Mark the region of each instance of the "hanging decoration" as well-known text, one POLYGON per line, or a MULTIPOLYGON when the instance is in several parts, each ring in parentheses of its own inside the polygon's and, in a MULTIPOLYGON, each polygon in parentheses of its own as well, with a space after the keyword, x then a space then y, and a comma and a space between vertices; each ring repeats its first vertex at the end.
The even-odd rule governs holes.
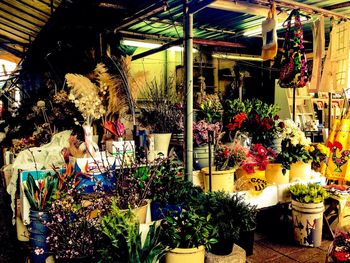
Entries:
POLYGON ((307 61, 303 43, 303 32, 301 23, 300 18, 300 14, 298 10, 293 10, 285 22, 287 25, 285 39, 283 46, 283 52, 281 60, 280 76, 279 81, 279 85, 283 88, 301 88, 305 86, 308 82, 309 77, 307 67, 307 61), (292 17, 294 21, 293 32, 292 30, 292 17))
POLYGON ((264 60, 268 60, 272 59, 276 56, 278 48, 277 35, 277 20, 276 9, 276 5, 277 4, 273 3, 270 8, 267 19, 262 22, 262 38, 263 42, 262 51, 262 59, 264 60))

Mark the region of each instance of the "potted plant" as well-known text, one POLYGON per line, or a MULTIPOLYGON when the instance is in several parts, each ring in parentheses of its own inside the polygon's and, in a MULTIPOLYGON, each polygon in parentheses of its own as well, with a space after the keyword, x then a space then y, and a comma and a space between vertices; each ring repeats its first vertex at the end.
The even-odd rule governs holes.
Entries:
POLYGON ((282 140, 285 145, 285 153, 289 159, 291 163, 290 168, 290 182, 299 179, 309 179, 311 172, 311 165, 312 157, 310 154, 310 148, 311 140, 305 136, 304 131, 303 133, 294 121, 290 120, 284 120, 285 127, 281 134, 282 140))
POLYGON ((193 123, 193 136, 194 142, 193 146, 194 167, 199 170, 205 167, 208 167, 209 163, 209 152, 208 141, 209 137, 208 133, 213 131, 214 137, 214 142, 211 150, 212 150, 213 155, 212 159, 212 163, 214 163, 214 144, 216 144, 220 137, 221 125, 218 121, 214 124, 210 123, 204 120, 202 120, 193 123))
POLYGON ((201 188, 193 186, 191 182, 182 179, 179 163, 172 159, 168 159, 163 161, 159 167, 159 171, 156 176, 152 185, 150 193, 150 197, 152 200, 151 206, 151 210, 152 220, 158 220, 164 218, 169 211, 175 215, 181 212, 182 208, 187 206, 187 204, 192 204, 193 202, 202 191, 201 188))
POLYGON ((244 240, 244 236, 248 233, 254 232, 256 225, 256 214, 257 212, 256 207, 246 203, 243 196, 234 194, 232 195, 219 191, 221 192, 214 192, 208 193, 204 196, 202 204, 204 212, 211 214, 211 223, 217 227, 218 231, 218 242, 211 247, 208 257, 217 259, 211 262, 220 262, 218 257, 224 255, 225 262, 229 262, 229 256, 232 252, 234 242, 235 243, 239 243, 247 251, 247 255, 251 254, 254 240, 250 240, 251 244, 245 245, 244 240))
POLYGON ((306 246, 317 247, 321 245, 322 237, 322 230, 324 206, 324 199, 328 198, 328 193, 321 185, 313 183, 306 184, 295 184, 290 186, 289 190, 291 194, 292 202, 292 213, 294 229, 294 237, 295 241, 302 245, 306 246))
POLYGON ((171 215, 167 216, 165 220, 163 220, 161 224, 163 231, 162 243, 163 242, 172 249, 165 255, 165 262, 168 263, 187 262, 196 263, 203 263, 205 256, 205 248, 209 249, 211 245, 217 242, 216 238, 217 236, 217 230, 216 226, 211 224, 211 215, 203 216, 194 208, 187 209, 183 209, 181 213, 175 217, 171 215))
MULTIPOLYGON (((245 159, 248 153, 248 149, 242 145, 239 141, 235 141, 235 142, 228 145, 218 145, 215 152, 215 157, 214 166, 212 167, 211 174, 212 187, 211 190, 214 191, 222 190, 228 192, 233 192, 234 188, 234 174, 236 170, 242 163, 245 159)), ((205 177, 204 182, 206 192, 209 190, 209 167, 204 167, 202 171, 205 177)))
POLYGON ((197 114, 196 119, 200 120, 204 120, 209 123, 212 124, 217 122, 221 122, 222 116, 222 105, 217 95, 213 94, 214 95, 206 95, 202 100, 197 111, 197 114))
POLYGON ((143 95, 145 99, 142 104, 140 102, 141 116, 138 118, 141 125, 150 129, 154 137, 154 144, 155 156, 160 155, 167 158, 169 143, 170 143, 171 135, 177 126, 178 120, 177 118, 179 111, 175 105, 179 101, 178 96, 173 90, 170 82, 165 85, 159 84, 155 79, 151 83, 147 83, 147 85, 143 95))
POLYGON ((110 210, 102 219, 101 226, 101 231, 105 236, 106 242, 100 251, 102 259, 102 262, 135 263, 145 263, 143 262, 156 263, 164 255, 167 249, 160 241, 161 228, 155 223, 151 224, 144 238, 142 238, 142 233, 140 233, 140 224, 133 212, 129 209, 123 211, 118 208, 117 203, 113 198, 111 205, 110 210))
POLYGON ((50 216, 48 212, 51 206, 51 202, 53 197, 54 196, 59 184, 59 180, 57 174, 51 175, 49 172, 43 179, 35 180, 32 174, 29 173, 26 181, 22 183, 23 190, 28 201, 30 205, 30 211, 29 215, 30 221, 30 233, 31 255, 31 260, 36 263, 44 263, 49 254, 48 246, 46 243, 46 239, 49 232, 48 228, 44 224, 49 220, 50 216))

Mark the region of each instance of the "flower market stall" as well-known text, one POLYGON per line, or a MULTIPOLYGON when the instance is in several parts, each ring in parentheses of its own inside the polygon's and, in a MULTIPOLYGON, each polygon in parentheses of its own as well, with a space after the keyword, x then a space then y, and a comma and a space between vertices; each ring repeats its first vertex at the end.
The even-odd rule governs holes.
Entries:
MULTIPOLYGON (((246 262, 247 257, 254 255, 254 233, 259 227, 259 214, 265 209, 283 206, 285 220, 293 231, 294 242, 305 247, 321 247, 323 217, 327 228, 333 231, 337 224, 328 217, 330 209, 338 208, 338 225, 344 227, 348 213, 346 188, 350 150, 348 146, 348 97, 345 88, 340 98, 318 92, 323 77, 319 65, 324 53, 324 28, 331 28, 332 19, 349 19, 346 15, 317 6, 286 0, 247 2, 243 1, 170 1, 140 1, 134 6, 130 1, 82 3, 66 0, 56 11, 58 23, 49 25, 38 38, 13 77, 1 88, 0 99, 7 103, 0 115, 4 119, 3 160, 3 176, 11 201, 12 217, 19 239, 27 244, 26 262, 189 262, 246 262), (56 32, 63 38, 54 44, 41 45, 56 32), (308 58, 311 54, 314 50, 312 78, 310 83, 308 58), (319 134, 329 128, 329 137, 322 141, 319 134), (245 16, 255 22, 247 28, 245 16), (75 16, 77 10, 86 11, 86 15, 75 16), (285 36, 282 43, 276 35, 282 32, 285 36), (242 21, 242 27, 232 20, 242 21), (248 29, 261 30, 257 34, 248 29)), ((331 74, 332 85, 345 87, 349 80, 338 72, 347 72, 347 57, 339 52, 342 43, 330 41, 323 74, 331 74)), ((339 243, 346 242, 347 227, 336 233, 329 258, 347 257, 338 251, 339 243)), ((338 32, 348 22, 333 26, 338 32)), ((336 39, 336 31, 332 31, 331 38, 336 39)))

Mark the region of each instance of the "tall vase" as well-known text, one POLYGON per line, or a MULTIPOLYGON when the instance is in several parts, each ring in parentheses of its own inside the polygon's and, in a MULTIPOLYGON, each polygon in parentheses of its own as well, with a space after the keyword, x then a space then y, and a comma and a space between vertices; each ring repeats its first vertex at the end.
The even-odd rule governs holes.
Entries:
POLYGON ((45 263, 46 258, 49 256, 49 250, 47 242, 46 244, 46 240, 49 231, 45 223, 49 221, 49 212, 43 212, 30 210, 29 216, 30 220, 30 238, 31 254, 30 259, 31 257, 31 262, 36 263, 45 263))
POLYGON ((154 133, 154 149, 155 157, 161 157, 166 158, 168 155, 168 150, 170 142, 171 137, 171 133, 154 133))
POLYGON ((87 157, 90 157, 95 155, 95 151, 93 141, 93 127, 90 125, 85 125, 83 126, 84 134, 85 144, 87 155, 87 157))

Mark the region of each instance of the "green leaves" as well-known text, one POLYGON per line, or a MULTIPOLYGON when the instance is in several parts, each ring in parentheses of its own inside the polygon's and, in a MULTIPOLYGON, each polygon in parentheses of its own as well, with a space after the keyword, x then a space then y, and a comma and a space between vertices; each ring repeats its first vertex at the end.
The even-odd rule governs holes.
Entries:
POLYGON ((28 174, 27 181, 23 182, 22 185, 25 194, 27 198, 30 205, 31 209, 38 211, 47 211, 50 206, 52 197, 54 196, 57 189, 58 189, 59 179, 56 174, 52 175, 48 174, 44 179, 38 180, 38 184, 32 175, 28 174))
POLYGON ((315 183, 310 183, 306 185, 304 184, 296 184, 289 187, 289 190, 292 196, 292 199, 299 202, 304 203, 319 203, 325 201, 323 200, 329 197, 329 196, 328 192, 320 185, 315 183))

